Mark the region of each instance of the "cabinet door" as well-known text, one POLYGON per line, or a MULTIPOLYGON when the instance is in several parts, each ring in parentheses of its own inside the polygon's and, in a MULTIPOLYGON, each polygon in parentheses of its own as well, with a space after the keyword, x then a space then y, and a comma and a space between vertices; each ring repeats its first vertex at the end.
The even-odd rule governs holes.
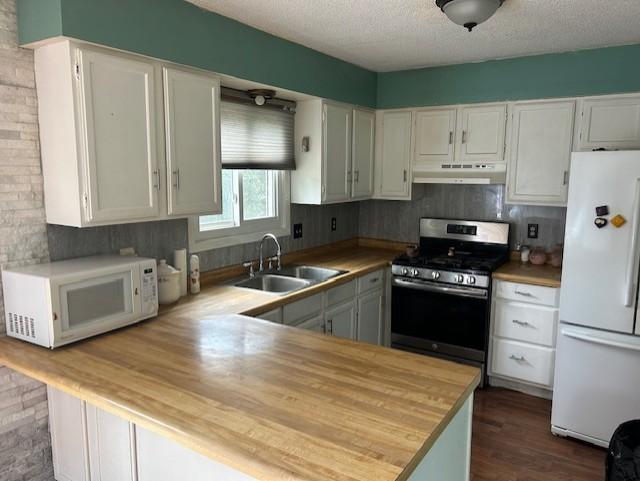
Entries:
POLYGON ((381 128, 382 134, 380 140, 381 145, 379 149, 380 157, 378 171, 380 175, 379 184, 380 188, 378 197, 388 199, 401 199, 410 200, 411 194, 411 133, 412 113, 408 111, 381 112, 381 128))
POLYGON ((175 69, 163 68, 167 167, 168 213, 174 215, 217 214, 221 209, 220 125, 219 118, 219 109, 220 89, 219 80, 207 75, 190 73, 175 69))
POLYGON ((432 110, 420 111, 416 113, 416 144, 415 161, 418 166, 422 162, 432 162, 451 163, 454 158, 454 136, 456 124, 456 109, 436 109, 432 110))
POLYGON ((326 332, 324 317, 322 314, 311 318, 295 326, 296 327, 302 329, 314 331, 319 332, 326 332))
POLYGON ((84 404, 80 399, 53 388, 47 386, 50 428, 52 447, 54 474, 57 481, 89 481, 89 471, 87 445, 85 409, 84 404))
POLYGON ((583 102, 578 150, 587 151, 600 148, 609 149, 640 149, 640 96, 633 97, 616 97, 592 99, 583 102))
POLYGON ((351 140, 352 118, 352 109, 347 107, 331 104, 324 104, 323 111, 323 201, 330 202, 346 201, 350 198, 351 162, 352 145, 351 140))
POLYGON ((355 339, 356 335, 356 305, 354 301, 352 301, 333 308, 325 312, 325 323, 327 333, 339 337, 350 339, 355 339))
POLYGON ((373 196, 374 159, 374 144, 375 116, 373 112, 358 110, 353 110, 353 151, 352 155, 353 163, 353 167, 352 198, 364 199, 373 196))
POLYGON ((357 340, 373 344, 382 345, 383 321, 383 290, 377 290, 358 298, 358 304, 357 335, 357 340))
POLYGON ((271 311, 266 312, 255 317, 259 319, 266 320, 271 322, 280 323, 280 325, 283 321, 283 313, 282 308, 278 308, 271 311))
POLYGON ((156 124, 154 84, 154 65, 124 56, 103 54, 89 50, 79 50, 81 118, 84 144, 86 177, 88 184, 84 194, 87 205, 87 221, 99 223, 152 218, 159 216, 158 193, 160 186, 160 175, 156 144, 156 124))
POLYGON ((89 404, 86 404, 87 428, 91 481, 135 481, 135 468, 133 444, 134 442, 133 425, 124 419, 101 410, 89 404))
POLYGON ((198 453, 173 441, 166 437, 158 435, 138 426, 136 430, 136 443, 139 481, 235 481, 257 481, 252 477, 244 474, 232 468, 198 453))
POLYGON ((457 160, 462 161, 496 162, 504 160, 507 105, 463 107, 460 113, 460 124, 457 137, 457 160))
POLYGON ((507 190, 507 201, 511 203, 562 205, 566 204, 568 175, 572 145, 575 103, 571 102, 548 102, 515 104, 514 108, 513 131, 507 190))

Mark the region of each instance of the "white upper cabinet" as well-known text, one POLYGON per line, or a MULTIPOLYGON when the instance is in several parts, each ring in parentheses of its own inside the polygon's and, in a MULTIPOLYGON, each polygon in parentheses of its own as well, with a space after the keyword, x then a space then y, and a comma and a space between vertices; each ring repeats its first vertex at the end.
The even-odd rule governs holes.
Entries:
POLYGON ((412 128, 412 111, 379 111, 376 115, 376 144, 375 197, 383 199, 406 200, 411 200, 412 128))
POLYGON ((456 109, 430 109, 416 112, 416 141, 415 164, 418 168, 421 162, 435 161, 445 163, 451 163, 454 158, 454 140, 456 125, 456 109))
POLYGON ((484 106, 468 106, 460 108, 458 114, 458 123, 456 145, 457 151, 456 160, 462 162, 472 161, 487 162, 499 162, 504 161, 507 108, 506 104, 484 106))
POLYGON ((87 204, 86 222, 99 223, 153 218, 159 215, 158 194, 160 183, 159 162, 157 156, 155 114, 155 72, 153 64, 129 58, 78 49, 78 63, 81 143, 84 147, 87 184, 82 194, 87 204))
POLYGON ((352 179, 352 199, 370 198, 373 194, 374 182, 374 143, 375 121, 375 114, 370 111, 355 109, 353 112, 353 143, 352 162, 353 166, 352 179))
POLYGON ((308 204, 329 204, 371 198, 373 189, 373 162, 375 119, 373 111, 361 109, 348 105, 316 99, 298 102, 295 117, 295 142, 296 168, 291 174, 291 198, 293 203, 308 204))
POLYGON ((508 169, 507 202, 512 203, 551 205, 566 205, 567 189, 574 125, 575 111, 575 101, 517 102, 513 108, 513 117, 511 143, 511 157, 508 169))
POLYGON ((166 67, 163 69, 167 171, 168 215, 193 214, 212 214, 219 213, 221 208, 220 173, 220 142, 219 113, 220 84, 217 78, 205 74, 195 73, 166 67))
POLYGON ((322 201, 327 202, 342 202, 350 199, 352 139, 352 108, 335 104, 325 103, 323 107, 323 190, 322 201))
POLYGON ((219 86, 217 79, 198 73, 166 68, 162 76, 163 63, 147 58, 64 40, 39 47, 35 50, 35 67, 47 222, 78 227, 163 219, 168 216, 216 213, 220 205, 219 120, 218 116, 219 86), (165 104, 163 109, 163 79, 165 83, 165 104))
POLYGON ((616 149, 625 150, 640 149, 640 95, 630 96, 611 96, 588 99, 581 101, 581 111, 579 135, 577 143, 577 150, 584 151, 590 151, 596 149, 616 149))

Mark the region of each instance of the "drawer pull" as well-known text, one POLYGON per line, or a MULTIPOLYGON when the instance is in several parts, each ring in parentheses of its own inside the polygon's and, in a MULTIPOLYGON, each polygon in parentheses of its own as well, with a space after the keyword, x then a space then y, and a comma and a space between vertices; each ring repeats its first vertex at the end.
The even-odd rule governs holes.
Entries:
POLYGON ((529 292, 521 291, 516 289, 515 292, 515 294, 520 295, 526 297, 535 297, 534 295, 529 292))
POLYGON ((379 278, 378 277, 370 279, 370 281, 369 282, 373 284, 374 283, 378 282, 379 278))
POLYGON ((525 362, 526 360, 527 359, 523 356, 510 355, 510 357, 509 358, 515 361, 520 362, 525 362))
POLYGON ((515 319, 511 321, 513 322, 513 323, 524 327, 532 325, 530 323, 526 321, 522 321, 515 319))

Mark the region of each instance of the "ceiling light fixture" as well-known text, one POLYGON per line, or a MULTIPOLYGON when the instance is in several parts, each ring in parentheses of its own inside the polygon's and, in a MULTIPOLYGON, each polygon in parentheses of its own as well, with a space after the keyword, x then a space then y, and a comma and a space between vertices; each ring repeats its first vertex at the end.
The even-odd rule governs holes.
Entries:
POLYGON ((257 106, 261 106, 265 104, 269 100, 275 97, 276 93, 274 90, 264 89, 252 89, 247 91, 248 95, 253 99, 257 106))
POLYGON ((497 10, 505 0, 436 0, 436 4, 447 16, 453 22, 466 28, 471 32, 477 25, 489 19, 497 10))

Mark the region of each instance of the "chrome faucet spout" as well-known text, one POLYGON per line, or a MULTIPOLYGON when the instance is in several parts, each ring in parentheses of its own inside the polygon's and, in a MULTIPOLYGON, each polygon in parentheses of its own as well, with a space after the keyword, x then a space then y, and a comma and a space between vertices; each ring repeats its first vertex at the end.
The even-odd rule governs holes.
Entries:
POLYGON ((263 252, 263 247, 264 241, 268 239, 272 239, 276 245, 277 251, 276 253, 277 257, 277 271, 281 270, 281 247, 275 235, 270 233, 266 233, 263 237, 260 243, 259 250, 259 271, 264 271, 263 252))

